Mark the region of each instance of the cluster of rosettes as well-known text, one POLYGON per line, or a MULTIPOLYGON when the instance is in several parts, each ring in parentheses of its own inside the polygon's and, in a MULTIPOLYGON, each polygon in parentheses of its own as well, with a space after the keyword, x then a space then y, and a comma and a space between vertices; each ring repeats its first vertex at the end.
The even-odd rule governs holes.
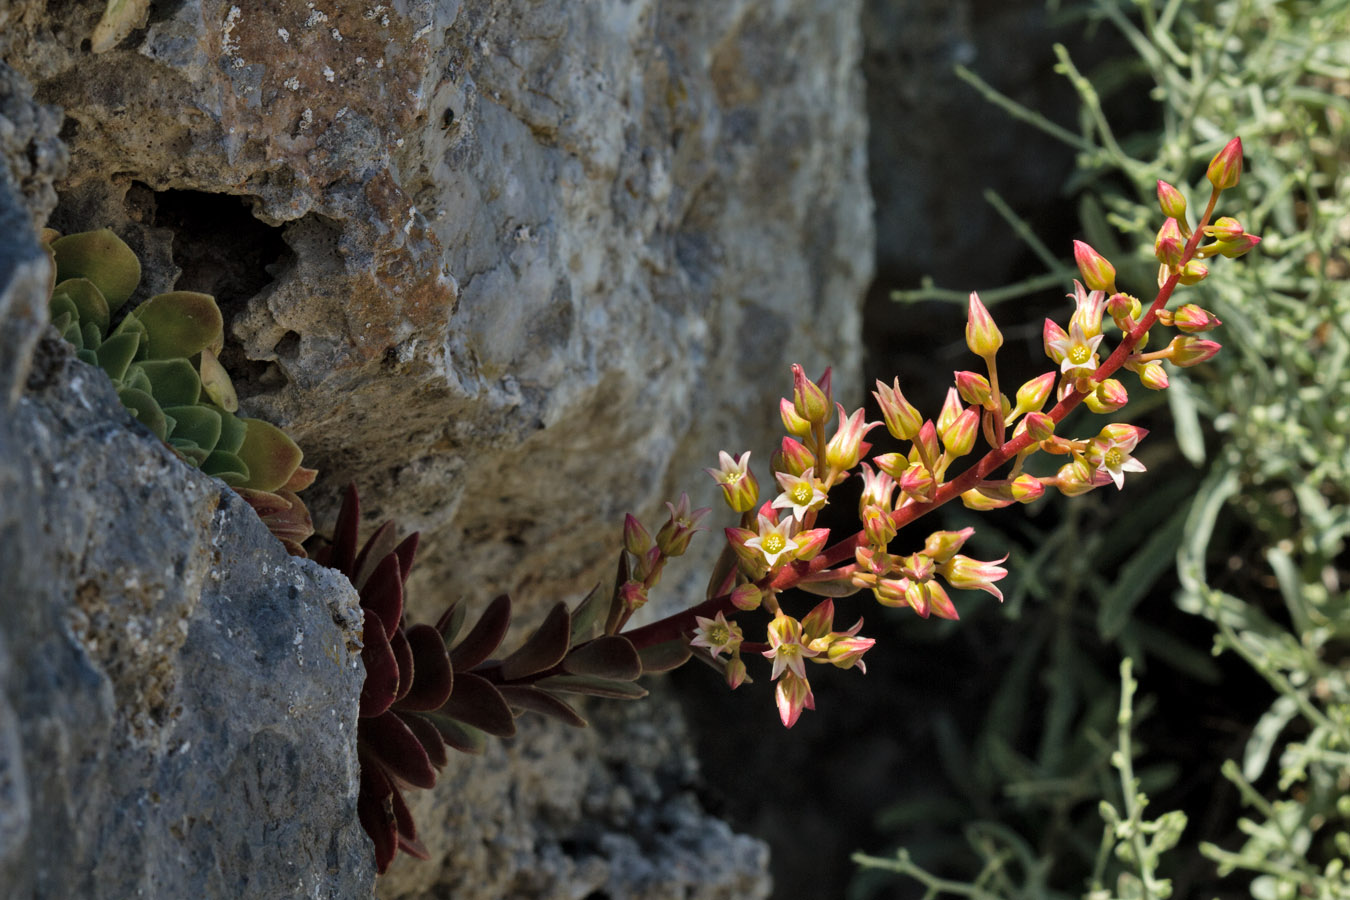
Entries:
POLYGON ((828 599, 800 622, 779 607, 778 592, 793 587, 835 598, 868 589, 883 606, 908 606, 921 616, 958 617, 944 586, 983 590, 1003 599, 994 584, 1007 574, 998 561, 982 562, 958 553, 974 530, 931 533, 920 550, 903 555, 890 551, 901 527, 957 495, 970 509, 987 510, 1035 500, 1052 487, 1071 497, 1110 483, 1121 489, 1125 473, 1145 471, 1133 453, 1147 431, 1127 423, 1110 423, 1092 437, 1068 440, 1055 429, 1079 402, 1098 414, 1113 414, 1128 402, 1127 389, 1113 375, 1122 369, 1135 373, 1147 389, 1163 389, 1169 383, 1161 361, 1189 367, 1213 357, 1220 345, 1197 335, 1221 324, 1212 313, 1190 303, 1169 311, 1166 305, 1177 285, 1193 285, 1209 274, 1199 259, 1241 256, 1260 242, 1231 217, 1210 221, 1220 192, 1235 185, 1241 170, 1242 146, 1236 138, 1214 157, 1207 174, 1214 190, 1196 232, 1187 224, 1185 200, 1176 188, 1159 181, 1159 205, 1167 218, 1157 237, 1158 293, 1146 311, 1138 299, 1116 289, 1114 266, 1084 242, 1075 241, 1074 254, 1083 282, 1075 281, 1068 326, 1046 320, 1043 349, 1055 368, 1020 385, 1012 401, 1002 392, 995 360, 1004 338, 977 294, 970 294, 965 335, 969 350, 984 362, 984 371, 958 371, 937 418, 925 418, 904 396, 899 385, 878 382, 874 394, 883 420, 869 423, 862 408, 850 414, 832 400, 829 371, 816 383, 795 365, 792 397, 781 400, 780 413, 787 434, 770 464, 779 493, 761 506, 758 482, 749 467, 750 453, 721 453, 719 468, 708 469, 741 522, 725 531, 735 565, 715 576, 709 592, 742 612, 764 607, 772 616, 764 643, 745 642, 741 626, 718 612, 715 618, 699 617, 691 645, 722 665, 733 688, 747 679, 743 653, 756 652, 772 661, 780 716, 789 727, 814 702, 803 664, 807 660, 863 669, 861 656, 874 642, 857 636, 862 621, 846 632, 832 631, 833 605, 828 599), (857 469, 863 478, 859 533, 828 547, 830 532, 814 524, 832 489, 857 469), (867 433, 882 426, 909 449, 871 456, 867 433), (1052 476, 1024 472, 1026 460, 1039 451, 1068 458, 1052 476), (1157 323, 1183 332, 1161 350, 1146 352, 1150 329, 1157 323), (974 452, 981 437, 989 449, 977 463, 949 478, 951 465, 974 452), (1102 346, 1107 318, 1122 335, 1110 354, 1102 346), (827 441, 826 430, 838 411, 837 424, 827 441))

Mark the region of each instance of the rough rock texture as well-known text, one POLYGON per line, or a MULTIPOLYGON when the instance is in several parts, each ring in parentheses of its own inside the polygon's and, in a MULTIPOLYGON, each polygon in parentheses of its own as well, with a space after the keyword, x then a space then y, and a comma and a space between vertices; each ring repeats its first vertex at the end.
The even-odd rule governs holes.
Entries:
MULTIPOLYGON (((53 336, 39 340, 22 397, 0 407, 0 721, 0 898, 355 897, 370 894, 374 876, 369 846, 355 819, 355 704, 363 675, 359 662, 360 611, 353 588, 335 572, 288 557, 250 508, 228 489, 190 469, 129 418, 102 372, 78 362, 65 344, 53 336)), ((0 248, 0 284, 45 296, 46 265, 29 233, 0 248), (4 279, 5 274, 35 268, 42 277, 21 282, 4 279)), ((10 360, 20 347, 0 343, 0 358, 10 360)))
MULTIPOLYGON (((701 470, 722 449, 770 450, 789 362, 835 367, 838 399, 857 403, 859 301, 871 273, 871 210, 865 176, 858 2, 727 0, 347 2, 185 0, 151 5, 147 21, 106 54, 88 49, 101 4, 15 0, 0 10, 0 58, 32 82, 38 102, 61 106, 71 161, 51 223, 65 232, 110 225, 138 251, 146 268, 142 296, 176 286, 214 292, 228 320, 225 355, 248 413, 275 420, 297 437, 322 479, 308 496, 320 525, 329 521, 339 487, 356 479, 372 521, 392 515, 424 534, 410 608, 427 620, 449 599, 513 592, 525 623, 556 598, 575 598, 611 571, 623 511, 655 518, 661 502, 688 488, 706 503, 714 494, 701 470)), ((480 882, 509 896, 581 896, 593 889, 644 897, 763 895, 763 851, 689 805, 687 748, 667 704, 580 733, 541 725, 481 760, 456 760, 420 820, 439 861, 389 878, 387 891, 434 891, 428 872, 461 892, 480 882), (657 770, 682 773, 651 785, 657 770)))

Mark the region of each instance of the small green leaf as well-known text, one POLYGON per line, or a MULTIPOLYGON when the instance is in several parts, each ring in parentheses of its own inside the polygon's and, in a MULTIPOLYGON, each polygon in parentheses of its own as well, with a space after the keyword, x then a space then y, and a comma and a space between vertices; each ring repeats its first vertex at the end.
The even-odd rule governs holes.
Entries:
POLYGON ((200 397, 200 379, 193 365, 185 358, 169 359, 151 359, 133 363, 129 368, 143 373, 150 386, 149 391, 162 406, 182 406, 196 404, 200 397))
POLYGON ((113 336, 102 342, 97 350, 97 363, 116 384, 122 382, 139 346, 140 340, 138 335, 125 333, 113 336))
POLYGON ((171 442, 176 446, 175 441, 188 441, 203 450, 202 459, 197 461, 198 466, 216 447, 222 431, 222 416, 210 407, 199 405, 165 407, 164 412, 175 420, 176 425, 171 434, 171 442))
MULTIPOLYGON (((221 410, 220 414, 222 422, 222 428, 221 435, 215 449, 232 455, 236 454, 242 445, 247 432, 247 427, 244 422, 231 412, 221 410)), ((248 472, 246 467, 240 471, 248 472)))
POLYGON ((202 388, 213 403, 231 413, 238 411, 237 393, 228 374, 210 348, 206 348, 201 351, 199 367, 202 388))
POLYGON ((200 467, 205 474, 219 478, 231 487, 241 487, 248 482, 248 470, 246 464, 234 454, 217 449, 209 455, 200 467))
POLYGON ((102 333, 94 322, 82 322, 79 329, 80 335, 80 341, 78 345, 81 349, 87 349, 95 352, 102 342, 102 333))
POLYGON ((175 437, 171 433, 166 442, 182 457, 192 465, 199 468, 208 456, 210 451, 200 447, 192 441, 175 437))
POLYGON ((194 356, 220 338, 223 332, 223 319, 214 299, 210 295, 187 291, 175 291, 154 296, 139 306, 131 313, 145 328, 147 335, 146 354, 149 359, 163 359, 194 356))
POLYGON ((572 612, 571 619, 571 640, 574 647, 597 636, 608 612, 608 597, 597 584, 572 612))
POLYGON ((132 249, 108 228, 96 231, 79 233, 56 239, 50 245, 56 261, 56 279, 58 284, 72 278, 87 278, 97 286, 105 298, 110 311, 118 310, 132 294, 140 281, 141 269, 139 261, 132 249))
POLYGON ((124 387, 118 390, 119 399, 135 418, 147 427, 162 441, 167 437, 168 424, 164 414, 152 396, 144 391, 133 387, 124 387))
POLYGON ((68 298, 78 310, 78 315, 82 323, 92 323, 97 326, 101 335, 106 333, 110 324, 110 312, 108 303, 102 293, 92 281, 86 278, 72 278, 57 284, 54 290, 53 298, 58 295, 68 298))
POLYGON ((247 466, 250 474, 249 482, 244 486, 263 491, 274 491, 286 483, 303 458, 302 452, 292 439, 277 427, 263 420, 251 418, 241 418, 248 430, 237 454, 247 466))

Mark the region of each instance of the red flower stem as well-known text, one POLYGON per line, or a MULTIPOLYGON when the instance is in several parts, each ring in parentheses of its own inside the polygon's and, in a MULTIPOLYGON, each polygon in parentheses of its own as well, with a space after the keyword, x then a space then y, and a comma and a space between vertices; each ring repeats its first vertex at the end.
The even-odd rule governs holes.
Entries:
MULTIPOLYGON (((973 488, 1032 443, 1031 436, 1024 431, 1021 435, 991 450, 974 465, 938 488, 933 500, 925 503, 911 503, 891 513, 890 518, 898 530, 973 488)), ((1148 311, 1093 374, 1092 380, 1098 384, 1121 368, 1156 321, 1178 285, 1180 269, 1194 258, 1205 227, 1213 213, 1220 191, 1215 189, 1212 193, 1204 215, 1185 245, 1181 265, 1161 286, 1148 311)), ((728 593, 705 601, 695 606, 624 634, 638 650, 676 639, 695 630, 695 617, 713 618, 718 612, 729 613, 734 609, 728 593)), ((866 534, 861 531, 827 549, 808 562, 794 562, 760 585, 764 588, 778 592, 794 587, 807 576, 852 559, 866 534)), ((1058 402, 1048 414, 1057 425, 1081 403, 1086 393, 1074 390, 1058 402)))

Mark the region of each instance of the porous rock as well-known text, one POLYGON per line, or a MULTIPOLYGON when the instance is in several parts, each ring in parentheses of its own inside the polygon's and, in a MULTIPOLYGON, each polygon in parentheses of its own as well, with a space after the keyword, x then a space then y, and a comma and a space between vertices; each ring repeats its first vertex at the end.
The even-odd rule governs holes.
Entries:
MULTIPOLYGON (((5 898, 250 897, 369 897, 374 875, 368 842, 355 819, 355 703, 363 676, 359 661, 360 610, 354 590, 339 574, 287 555, 249 507, 223 485, 190 468, 130 419, 103 372, 78 361, 66 344, 50 332, 36 343, 23 392, 14 405, 0 405, 0 836, 0 896, 5 898)), ((9 243, 0 253, 10 272, 34 266, 43 274, 25 287, 44 299, 46 265, 30 233, 20 260, 9 243)), ((0 358, 22 351, 11 342, 0 345, 0 358)))

